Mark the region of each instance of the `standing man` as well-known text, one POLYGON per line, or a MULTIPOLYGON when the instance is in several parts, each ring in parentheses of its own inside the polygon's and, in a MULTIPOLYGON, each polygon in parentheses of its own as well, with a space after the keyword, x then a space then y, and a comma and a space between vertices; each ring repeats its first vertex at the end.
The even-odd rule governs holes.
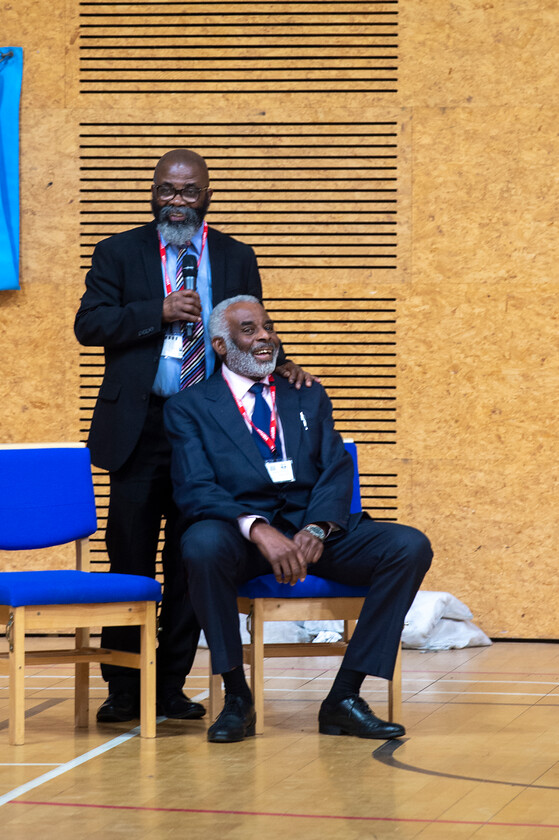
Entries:
POLYGON ((219 304, 211 314, 209 331, 223 367, 211 379, 173 397, 165 407, 165 421, 173 449, 172 473, 177 505, 189 526, 182 537, 182 551, 189 591, 210 648, 213 673, 222 675, 225 686, 225 706, 208 731, 209 742, 236 742, 255 733, 254 703, 244 675, 236 596, 239 583, 272 571, 279 582, 294 584, 308 573, 346 584, 369 587, 359 619, 334 683, 319 712, 320 733, 383 739, 404 735, 403 726, 378 719, 358 692, 367 674, 391 680, 405 617, 432 559, 430 541, 416 528, 389 522, 375 522, 366 513, 350 514, 354 465, 334 427, 330 401, 321 385, 298 390, 274 374, 280 343, 271 320, 257 298, 241 295, 219 304))
MULTIPOLYGON (((165 520, 165 542, 162 554, 164 581, 158 651, 158 713, 172 718, 195 719, 205 715, 204 707, 186 697, 181 690, 193 661, 199 637, 199 626, 182 583, 177 585, 178 556, 177 511, 172 498, 170 471, 170 449, 163 427, 163 406, 170 395, 213 374, 216 359, 207 330, 211 308, 232 294, 247 293, 261 299, 262 289, 255 255, 252 248, 206 225, 205 218, 212 196, 206 162, 196 152, 180 148, 166 153, 156 165, 151 192, 154 221, 111 237, 97 244, 86 280, 86 288, 75 321, 75 334, 81 345, 105 347, 105 373, 93 415, 88 444, 94 464, 110 473, 110 493, 106 537, 111 571, 154 576, 158 540, 162 516, 165 520), (197 275, 195 289, 183 287, 185 264, 197 275)), ((136 670, 104 665, 103 674, 109 685, 109 696, 96 713, 98 722, 127 721, 139 715, 139 678, 136 670)), ((101 644, 111 648, 137 651, 140 642, 134 628, 105 628, 101 644)), ((282 355, 277 372, 300 387, 312 378, 282 355)))

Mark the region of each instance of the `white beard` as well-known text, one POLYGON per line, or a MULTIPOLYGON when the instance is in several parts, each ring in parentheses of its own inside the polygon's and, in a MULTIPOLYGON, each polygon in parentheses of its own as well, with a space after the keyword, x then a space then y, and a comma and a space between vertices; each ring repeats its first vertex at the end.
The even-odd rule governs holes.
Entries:
POLYGON ((250 352, 239 349, 233 340, 229 336, 225 340, 227 353, 226 360, 227 367, 235 373, 257 380, 262 379, 275 371, 279 349, 274 347, 272 359, 268 362, 258 362, 250 352))

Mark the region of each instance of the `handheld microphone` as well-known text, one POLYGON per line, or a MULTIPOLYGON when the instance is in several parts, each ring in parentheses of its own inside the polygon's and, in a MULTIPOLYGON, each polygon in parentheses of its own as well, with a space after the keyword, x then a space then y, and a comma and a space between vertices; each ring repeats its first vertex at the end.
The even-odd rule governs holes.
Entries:
MULTIPOLYGON (((196 291, 197 271, 197 261, 194 255, 185 254, 183 258, 182 267, 182 274, 183 288, 186 290, 192 290, 196 291)), ((186 322, 185 327, 185 334, 188 339, 192 338, 194 329, 194 323, 190 322, 186 322)))

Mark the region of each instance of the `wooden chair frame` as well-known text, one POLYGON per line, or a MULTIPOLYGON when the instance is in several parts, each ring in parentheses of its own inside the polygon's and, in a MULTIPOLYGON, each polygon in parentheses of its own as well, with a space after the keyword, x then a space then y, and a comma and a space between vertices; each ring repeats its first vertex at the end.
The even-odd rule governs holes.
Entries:
MULTIPOLYGON (((89 679, 90 663, 112 664, 139 669, 141 694, 140 723, 142 737, 153 738, 156 733, 156 674, 155 670, 156 624, 156 600, 99 603, 72 603, 16 606, 0 603, 0 624, 5 626, 9 649, 7 653, 0 653, 0 673, 9 674, 9 743, 15 745, 24 744, 25 719, 24 668, 28 665, 41 665, 67 663, 75 663, 75 727, 87 727, 89 715, 89 679), (140 652, 136 653, 90 647, 90 626, 131 626, 140 626, 140 652), (31 633, 65 633, 70 631, 74 636, 74 646, 69 648, 38 651, 25 651, 25 636, 31 633)), ((77 571, 90 572, 89 537, 75 540, 77 571)), ((58 445, 36 444, 22 448, 49 447, 58 445)), ((18 445, 2 445, 0 449, 17 449, 18 445)), ((83 444, 61 444, 63 446, 83 448, 83 444)))
MULTIPOLYGON (((89 716, 89 667, 92 662, 118 665, 140 669, 141 698, 140 721, 141 737, 154 738, 156 729, 155 716, 156 689, 155 678, 155 651, 156 605, 154 601, 77 604, 50 604, 14 607, 0 604, 0 624, 5 625, 10 650, 0 655, 0 673, 9 673, 9 744, 20 745, 24 743, 25 714, 24 666, 69 663, 75 663, 75 727, 87 727, 89 716), (140 654, 89 647, 89 626, 126 626, 139 625, 141 641, 140 654), (35 651, 25 651, 25 633, 48 632, 75 632, 75 644, 72 648, 35 651)), ((89 548, 87 539, 76 541, 78 569, 88 566, 89 548)))
MULTIPOLYGON (((256 733, 262 734, 264 727, 264 658, 314 656, 343 656, 364 602, 362 597, 304 598, 254 598, 238 597, 238 612, 249 617, 250 644, 243 646, 243 662, 250 665, 250 678, 256 713, 256 733), (341 641, 330 643, 296 642, 264 644, 264 621, 326 620, 340 620, 344 620, 344 637, 341 641)), ((401 722, 402 708, 401 683, 401 650, 399 650, 392 681, 388 681, 388 720, 401 722)), ((209 718, 213 721, 219 713, 222 699, 221 676, 210 674, 209 699, 209 718)))

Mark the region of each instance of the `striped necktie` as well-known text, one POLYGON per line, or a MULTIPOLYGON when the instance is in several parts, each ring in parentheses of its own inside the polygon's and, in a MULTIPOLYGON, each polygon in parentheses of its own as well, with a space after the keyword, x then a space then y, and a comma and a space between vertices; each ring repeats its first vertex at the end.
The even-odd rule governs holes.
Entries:
MULTIPOLYGON (((189 338, 186 333, 185 322, 182 326, 183 340, 183 352, 180 377, 180 390, 204 380, 205 374, 205 354, 203 322, 201 320, 194 324, 193 335, 189 338)), ((186 248, 181 248, 178 252, 176 274, 176 287, 178 291, 183 288, 182 265, 186 252, 186 248)))

